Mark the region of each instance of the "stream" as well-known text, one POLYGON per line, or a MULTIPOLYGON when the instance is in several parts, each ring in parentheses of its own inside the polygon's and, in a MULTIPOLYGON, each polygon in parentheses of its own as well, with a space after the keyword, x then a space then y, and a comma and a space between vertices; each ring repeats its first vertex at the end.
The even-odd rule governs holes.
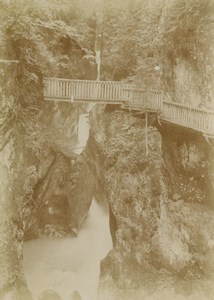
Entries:
MULTIPOLYGON (((93 200, 88 216, 82 226, 77 238, 39 239, 25 242, 23 251, 24 261, 24 270, 28 286, 35 299, 38 299, 38 295, 44 290, 49 289, 56 291, 62 298, 62 300, 71 300, 72 293, 76 290, 80 293, 82 300, 95 300, 97 297, 97 292, 100 268, 100 262, 107 254, 111 250, 112 245, 109 227, 108 213, 93 200)), ((79 120, 78 138, 79 142, 75 151, 78 154, 80 154, 87 142, 89 133, 88 114, 81 114, 79 120)))

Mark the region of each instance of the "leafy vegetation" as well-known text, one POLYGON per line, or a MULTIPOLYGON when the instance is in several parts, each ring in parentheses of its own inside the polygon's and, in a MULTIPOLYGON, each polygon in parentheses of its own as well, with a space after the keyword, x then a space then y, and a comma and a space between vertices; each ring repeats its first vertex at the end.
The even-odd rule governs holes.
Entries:
POLYGON ((194 1, 185 0, 159 1, 124 1, 125 2, 118 1, 111 1, 107 4, 104 12, 103 39, 103 64, 102 71, 103 78, 112 78, 115 80, 127 79, 136 81, 148 88, 152 89, 157 88, 169 94, 169 100, 188 102, 193 105, 213 106, 213 93, 212 84, 214 71, 213 66, 214 59, 212 43, 210 42, 213 38, 213 29, 214 9, 212 1, 208 0, 204 1, 200 0, 194 1))

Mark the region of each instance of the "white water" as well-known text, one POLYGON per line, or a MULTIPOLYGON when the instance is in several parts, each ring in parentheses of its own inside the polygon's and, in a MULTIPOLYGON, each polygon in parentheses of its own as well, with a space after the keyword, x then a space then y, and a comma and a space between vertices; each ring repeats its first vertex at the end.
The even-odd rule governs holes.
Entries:
POLYGON ((93 200, 89 215, 81 229, 77 238, 65 239, 39 239, 31 241, 25 243, 24 248, 24 267, 28 285, 36 300, 39 294, 46 289, 51 289, 57 291, 61 296, 63 300, 71 299, 71 295, 74 290, 79 290, 83 300, 95 300, 98 286, 100 261, 104 258, 112 247, 111 239, 109 231, 108 216, 97 203, 93 200))
MULTIPOLYGON (((45 239, 38 239, 24 243, 24 268, 28 286, 36 300, 39 294, 46 289, 51 289, 59 293, 63 300, 70 300, 74 290, 78 290, 82 297, 82 300, 96 300, 100 268, 100 261, 107 255, 108 251, 112 248, 112 244, 109 229, 108 214, 93 200, 88 216, 81 229, 77 238, 45 239)), ((79 143, 76 147, 84 147, 87 141, 89 132, 88 118, 88 114, 84 114, 80 116, 79 125, 79 143)), ((84 149, 78 148, 74 151, 78 154, 84 149)))

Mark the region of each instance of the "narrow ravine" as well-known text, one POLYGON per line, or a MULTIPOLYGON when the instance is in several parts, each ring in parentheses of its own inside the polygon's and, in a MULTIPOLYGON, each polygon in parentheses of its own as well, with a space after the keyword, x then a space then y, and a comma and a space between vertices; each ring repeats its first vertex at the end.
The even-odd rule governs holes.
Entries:
MULTIPOLYGON (((24 245, 24 268, 28 286, 36 300, 39 294, 46 289, 50 289, 59 293, 63 300, 71 299, 73 291, 78 290, 83 300, 95 300, 97 296, 97 292, 100 268, 100 262, 107 254, 112 247, 111 237, 110 236, 108 216, 107 212, 94 201, 93 201, 86 221, 84 222, 77 238, 43 239, 38 239, 26 242, 24 245)), ((79 120, 78 138, 79 142, 76 146, 75 153, 80 154, 87 142, 89 134, 88 114, 81 114, 79 120)))

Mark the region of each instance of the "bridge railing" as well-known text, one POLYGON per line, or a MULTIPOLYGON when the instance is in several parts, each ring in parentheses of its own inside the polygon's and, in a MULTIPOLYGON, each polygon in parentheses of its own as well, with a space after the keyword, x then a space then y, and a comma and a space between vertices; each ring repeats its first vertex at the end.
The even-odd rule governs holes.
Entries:
POLYGON ((147 91, 138 87, 135 87, 131 89, 126 87, 125 88, 127 94, 127 98, 126 96, 128 106, 133 107, 131 108, 146 109, 153 111, 158 111, 162 109, 163 96, 162 92, 158 91, 147 91))
POLYGON ((55 78, 45 78, 45 86, 44 95, 46 100, 69 101, 92 101, 110 103, 122 103, 129 108, 144 109, 155 112, 160 111, 160 119, 179 125, 191 128, 204 133, 214 136, 214 111, 191 107, 180 103, 170 102, 163 99, 163 94, 158 91, 146 91, 140 88, 140 86, 135 84, 127 84, 122 82, 100 81, 75 80, 55 78))
POLYGON ((45 88, 44 89, 44 96, 46 99, 49 98, 56 98, 57 100, 70 99, 71 97, 71 88, 70 84, 71 80, 67 79, 49 78, 45 78, 44 83, 45 88))
POLYGON ((48 98, 60 100, 64 101, 65 100, 71 100, 102 101, 119 102, 124 101, 130 96, 124 91, 124 86, 130 89, 132 88, 132 85, 124 84, 120 82, 104 81, 96 81, 78 80, 74 80, 55 78, 45 78, 45 89, 44 94, 46 99, 48 98))
POLYGON ((98 101, 121 102, 128 102, 128 105, 135 107, 142 108, 148 106, 152 109, 158 110, 161 109, 162 98, 162 94, 157 91, 153 91, 149 92, 142 89, 137 85, 133 84, 129 84, 121 82, 107 81, 95 81, 79 80, 75 80, 56 78, 45 78, 45 86, 44 95, 46 99, 55 99, 59 101, 83 100, 90 101, 98 101))
POLYGON ((212 135, 214 134, 214 111, 207 110, 183 105, 184 104, 170 102, 168 101, 163 101, 163 103, 161 119, 168 121, 175 124, 191 128, 204 133, 212 135))
POLYGON ((94 81, 93 82, 87 81, 72 81, 71 84, 71 89, 74 100, 81 100, 94 101, 92 100, 101 101, 116 101, 114 102, 121 100, 121 88, 120 84, 116 83, 110 83, 94 81))

